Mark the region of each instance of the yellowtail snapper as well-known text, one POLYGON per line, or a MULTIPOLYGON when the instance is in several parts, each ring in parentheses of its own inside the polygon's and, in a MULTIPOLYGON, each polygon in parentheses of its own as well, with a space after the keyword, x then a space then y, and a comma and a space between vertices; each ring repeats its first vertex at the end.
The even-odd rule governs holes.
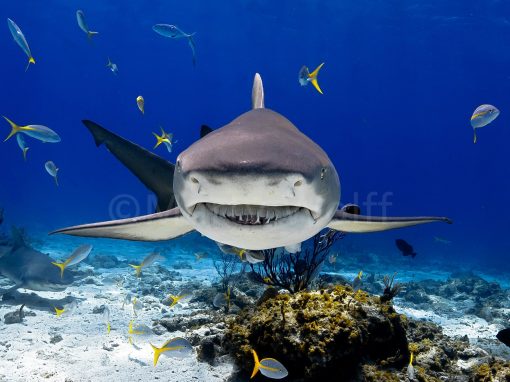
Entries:
POLYGON ((133 336, 136 336, 138 338, 146 338, 154 334, 151 328, 144 324, 135 324, 133 319, 129 322, 128 329, 128 340, 131 345, 133 342, 133 336))
POLYGON ((106 66, 107 67, 111 70, 113 74, 117 75, 118 73, 118 68, 117 64, 113 63, 108 56, 108 62, 106 66))
POLYGON ((410 356, 410 361, 408 365, 407 371, 407 375, 410 382, 415 381, 415 370, 413 364, 414 355, 412 352, 410 356))
POLYGON ((282 379, 288 376, 288 371, 280 362, 275 359, 271 358, 265 358, 259 361, 257 353, 252 348, 252 352, 254 359, 254 368, 250 379, 254 378, 256 374, 260 371, 262 375, 272 379, 282 379))
POLYGON ((9 29, 13 37, 14 41, 18 44, 28 57, 28 63, 26 69, 27 71, 31 63, 32 64, 35 64, 35 60, 32 55, 30 48, 26 39, 23 33, 14 21, 8 18, 7 21, 9 29))
POLYGON ((182 38, 186 38, 190 47, 192 51, 192 55, 193 65, 196 66, 196 49, 193 37, 196 33, 196 32, 189 34, 184 32, 175 25, 163 24, 155 24, 152 28, 155 32, 165 37, 176 39, 182 38))
POLYGON ((144 306, 143 305, 142 301, 141 301, 136 297, 134 297, 131 302, 132 303, 133 311, 134 316, 136 317, 138 316, 138 312, 142 310, 144 306))
POLYGON ((76 13, 77 21, 80 28, 86 33, 88 38, 91 39, 93 36, 98 34, 98 32, 92 31, 91 32, 85 20, 85 16, 83 11, 79 9, 76 13))
POLYGON ((162 347, 159 348, 151 344, 151 346, 154 352, 154 359, 153 363, 155 367, 156 366, 161 355, 178 358, 184 358, 189 356, 193 354, 193 349, 191 343, 187 340, 180 337, 176 337, 165 342, 162 347))
POLYGON ((228 311, 230 308, 230 306, 231 292, 230 287, 228 287, 226 293, 217 293, 213 299, 213 306, 217 308, 221 308, 226 307, 228 311))
POLYGON ((19 133, 23 133, 31 137, 39 140, 46 143, 57 143, 61 141, 60 136, 56 132, 45 126, 39 125, 32 125, 20 126, 18 125, 8 118, 4 116, 3 118, 11 125, 11 132, 4 141, 5 142, 13 136, 19 133))
POLYGON ((304 66, 301 69, 299 73, 298 79, 301 86, 307 86, 310 82, 320 94, 324 94, 323 93, 318 83, 318 74, 324 63, 322 63, 311 73, 310 74, 308 67, 304 66))
POLYGON ((189 295, 184 294, 181 294, 177 295, 169 295, 166 300, 166 301, 169 305, 170 309, 171 308, 181 301, 184 298, 188 296, 189 295))
POLYGON ((500 112, 495 106, 487 104, 483 104, 475 109, 471 117, 471 125, 473 129, 474 137, 473 142, 476 143, 477 141, 476 129, 483 127, 489 124, 493 121, 499 116, 500 112))
POLYGON ((61 273, 61 277, 63 277, 64 271, 67 267, 75 265, 87 258, 91 251, 93 247, 90 245, 82 245, 73 251, 71 255, 63 262, 52 262, 52 264, 56 266, 60 269, 61 273))
POLYGON ((104 306, 103 315, 103 320, 106 326, 107 330, 107 334, 109 334, 111 330, 110 317, 110 311, 107 305, 104 306))
POLYGON ((142 276, 141 275, 142 268, 145 268, 153 264, 157 261, 163 259, 164 259, 160 254, 159 252, 152 252, 144 258, 140 265, 129 264, 131 267, 135 269, 137 278, 138 277, 142 276))
POLYGON ((360 270, 356 277, 354 279, 352 283, 352 287, 355 292, 357 291, 361 288, 362 282, 362 278, 363 272, 360 270))
POLYGON ((141 113, 144 114, 144 99, 141 95, 137 97, 136 100, 137 105, 141 113))
POLYGON ((45 164, 45 168, 48 173, 49 174, 53 177, 57 186, 59 185, 58 180, 58 173, 59 169, 56 166, 53 161, 47 161, 45 164))
POLYGON ((160 125, 161 132, 161 136, 160 136, 153 132, 153 135, 156 137, 157 141, 154 147, 155 150, 159 145, 164 144, 164 145, 169 153, 171 153, 172 152, 173 144, 177 142, 177 141, 172 142, 173 137, 173 133, 166 133, 162 127, 160 125))
POLYGON ((77 309, 78 305, 77 301, 75 300, 74 300, 68 304, 64 305, 61 310, 60 308, 54 307, 57 318, 58 317, 63 316, 61 315, 66 314, 67 315, 72 313, 77 309))
POLYGON ((26 146, 26 143, 24 138, 23 135, 19 134, 16 135, 18 145, 22 151, 24 160, 26 161, 26 155, 29 148, 29 147, 26 146))

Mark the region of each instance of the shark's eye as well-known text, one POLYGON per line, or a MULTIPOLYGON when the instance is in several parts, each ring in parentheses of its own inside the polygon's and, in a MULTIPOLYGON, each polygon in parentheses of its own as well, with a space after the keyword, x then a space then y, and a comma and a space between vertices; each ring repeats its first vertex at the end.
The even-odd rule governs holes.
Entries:
POLYGON ((320 179, 323 180, 325 176, 327 170, 326 168, 322 168, 321 171, 320 179))
POLYGON ((178 173, 179 172, 181 171, 181 164, 180 160, 177 160, 176 165, 178 173))

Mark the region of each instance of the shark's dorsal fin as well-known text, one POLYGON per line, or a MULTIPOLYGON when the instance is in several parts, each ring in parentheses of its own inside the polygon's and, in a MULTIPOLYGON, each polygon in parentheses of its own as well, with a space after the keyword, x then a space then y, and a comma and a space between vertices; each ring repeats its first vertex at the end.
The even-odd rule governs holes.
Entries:
POLYGON ((200 134, 200 138, 202 138, 213 131, 213 129, 206 125, 202 125, 201 127, 200 134))
POLYGON ((259 73, 256 73, 254 79, 252 91, 252 109, 257 109, 264 108, 264 92, 263 85, 261 77, 259 73))
POLYGON ((12 225, 11 230, 11 241, 13 250, 22 247, 27 246, 25 238, 25 233, 23 229, 12 225))
POLYGON ((83 123, 91 133, 97 146, 103 145, 140 180, 145 186, 156 194, 157 198, 157 211, 163 211, 174 208, 176 205, 172 187, 173 181, 174 165, 151 152, 111 132, 97 124, 88 120, 82 120, 83 123))

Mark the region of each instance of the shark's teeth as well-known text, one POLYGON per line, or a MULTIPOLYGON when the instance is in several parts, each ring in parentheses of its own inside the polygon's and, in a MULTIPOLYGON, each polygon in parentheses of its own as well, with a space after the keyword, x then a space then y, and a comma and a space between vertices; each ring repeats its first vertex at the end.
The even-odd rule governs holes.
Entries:
POLYGON ((302 208, 295 206, 271 206, 249 205, 222 205, 211 203, 205 203, 206 208, 215 215, 226 218, 231 221, 244 225, 261 225, 268 224, 292 215, 298 212, 302 208))

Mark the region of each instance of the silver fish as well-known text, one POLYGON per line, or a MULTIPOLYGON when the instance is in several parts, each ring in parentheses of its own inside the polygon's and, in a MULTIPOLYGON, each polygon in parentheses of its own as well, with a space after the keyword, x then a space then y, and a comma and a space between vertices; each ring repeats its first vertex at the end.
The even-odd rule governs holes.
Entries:
POLYGON ((154 366, 156 366, 159 358, 161 355, 178 358, 184 358, 189 356, 193 354, 193 349, 191 343, 187 340, 180 337, 175 338, 167 341, 159 348, 151 344, 151 346, 154 351, 154 366))
POLYGON ((193 37, 197 32, 194 32, 190 34, 184 33, 181 29, 174 25, 166 24, 155 24, 152 28, 155 32, 165 37, 175 39, 184 38, 188 39, 188 43, 192 51, 192 55, 193 65, 196 66, 196 47, 194 42, 193 37))
POLYGON ((88 257, 93 247, 90 245, 82 245, 74 250, 68 259, 66 260, 67 266, 71 266, 79 263, 88 257))
POLYGON ((493 121, 499 116, 500 112, 495 106, 487 104, 483 104, 475 109, 471 117, 471 125, 473 129, 474 137, 474 143, 478 142, 477 141, 476 129, 483 127, 489 124, 493 121))
POLYGON ((85 16, 83 11, 79 9, 76 13, 77 21, 79 26, 87 35, 90 40, 93 36, 98 34, 98 32, 92 31, 91 32, 85 20, 85 16))
MULTIPOLYGON (((93 247, 89 245, 82 245, 73 251, 71 255, 63 262, 53 262, 53 265, 57 266, 61 271, 61 276, 63 276, 64 270, 69 266, 77 264, 86 258, 89 254, 93 247)), ((55 177, 56 179, 56 174, 55 177)))
POLYGON ((355 292, 359 290, 361 288, 362 284, 362 272, 361 270, 353 280, 352 285, 352 287, 355 292))
POLYGON ((116 75, 118 74, 118 66, 109 59, 111 58, 108 58, 108 62, 106 66, 116 75))
POLYGON ((49 161, 48 160, 45 164, 45 168, 48 173, 53 177, 57 186, 59 185, 58 182, 58 170, 59 170, 54 163, 55 162, 49 161))
POLYGON ((35 60, 32 55, 27 41, 23 33, 14 21, 8 18, 7 21, 9 29, 13 37, 14 41, 18 44, 28 57, 28 63, 26 69, 27 71, 30 65, 31 64, 35 64, 35 60))
POLYGON ((47 143, 57 143, 61 141, 60 136, 56 132, 49 128, 45 126, 39 125, 32 125, 20 126, 18 125, 8 118, 4 116, 3 118, 11 125, 11 132, 4 141, 5 142, 13 136, 19 133, 23 133, 31 137, 47 143))
POLYGON ((26 161, 26 155, 29 148, 29 147, 26 146, 26 144, 25 140, 21 134, 17 134, 16 136, 18 145, 22 151, 24 160, 26 161))
POLYGON ((122 309, 124 309, 125 305, 130 305, 132 302, 132 296, 129 292, 127 295, 126 294, 123 300, 122 309))
POLYGON ((254 359, 254 368, 251 377, 252 378, 260 371, 262 375, 272 379, 282 379, 288 376, 288 372, 284 365, 277 360, 273 358, 265 358, 259 361, 257 353, 252 348, 252 352, 254 359))
POLYGON ((262 251, 251 251, 249 250, 245 252, 245 258, 247 262, 251 264, 255 264, 259 263, 264 262, 265 258, 265 256, 262 251))
POLYGON ((107 328, 107 333, 109 334, 111 329, 110 316, 110 311, 108 307, 109 306, 104 305, 103 316, 103 320, 107 328))
POLYGON ((227 306, 228 302, 226 293, 217 293, 214 298, 213 301, 213 306, 217 308, 221 308, 227 306))

